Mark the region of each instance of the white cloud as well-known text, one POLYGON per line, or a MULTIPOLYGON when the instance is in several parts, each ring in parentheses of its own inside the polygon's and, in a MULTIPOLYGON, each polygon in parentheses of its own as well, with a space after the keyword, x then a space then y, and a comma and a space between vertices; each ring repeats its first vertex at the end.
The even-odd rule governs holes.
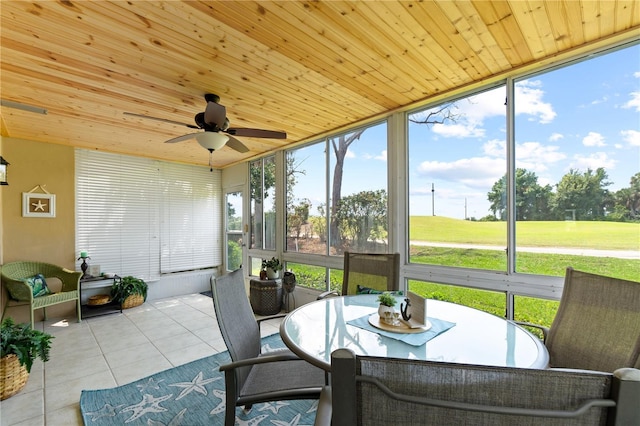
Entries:
POLYGON ((541 101, 545 92, 538 87, 541 87, 541 81, 535 81, 527 80, 517 84, 515 90, 516 103, 515 108, 516 115, 523 114, 527 114, 538 118, 538 122, 545 124, 551 122, 557 115, 550 103, 541 101))
POLYGON ((548 170, 549 166, 553 164, 561 161, 566 158, 566 154, 560 152, 558 146, 544 145, 537 142, 525 142, 516 145, 516 164, 518 168, 522 168, 539 173, 548 170))
POLYGON ((428 176, 429 178, 462 183, 469 187, 487 189, 485 188, 490 187, 506 173, 506 164, 504 159, 484 157, 473 157, 475 158, 461 159, 451 162, 425 161, 418 166, 418 174, 422 176, 428 176))
POLYGON ((554 142, 564 138, 564 135, 563 135, 559 133, 555 132, 549 137, 549 141, 550 141, 554 142))
POLYGON ((622 108, 631 109, 635 109, 636 111, 640 111, 640 91, 636 92, 631 92, 630 95, 631 99, 622 105, 622 108))
POLYGON ((485 142, 487 143, 483 144, 482 151, 486 154, 495 157, 503 158, 506 156, 505 141, 503 140, 494 140, 496 139, 485 142))
POLYGON ((364 154, 362 157, 367 160, 371 160, 371 159, 375 160, 386 161, 387 159, 387 152, 388 151, 384 150, 382 152, 376 155, 368 154, 364 154))
POLYGON ((433 132, 445 137, 454 137, 458 138, 469 137, 483 138, 485 134, 485 130, 483 127, 485 119, 496 116, 506 116, 506 110, 504 104, 505 91, 503 87, 487 91, 456 102, 452 111, 457 117, 455 122, 442 124, 434 124, 432 128, 433 132))
POLYGON ((374 157, 374 159, 387 162, 387 150, 383 150, 381 153, 374 157))
POLYGON ((608 101, 608 97, 606 96, 601 97, 603 98, 597 99, 591 102, 592 105, 597 105, 602 103, 606 103, 608 101))
MULTIPOLYGON (((519 168, 524 168, 530 171, 538 172, 547 171, 549 166, 565 159, 567 154, 559 151, 559 146, 545 145, 538 142, 525 142, 516 144, 516 158, 517 162, 516 166, 519 168)), ((483 145, 483 152, 487 155, 499 158, 504 158, 506 154, 505 145, 505 141, 501 140, 491 140, 483 145)))
POLYGON ((601 167, 607 169, 614 169, 617 161, 612 159, 608 157, 606 153, 602 152, 598 152, 587 156, 579 154, 575 155, 573 160, 569 166, 570 169, 575 169, 581 171, 585 171, 588 169, 595 170, 601 167))
POLYGON ((346 152, 345 158, 356 158, 357 156, 351 149, 347 149, 347 154, 346 152))
POLYGON ((620 132, 625 142, 627 142, 630 146, 639 147, 640 147, 640 131, 634 130, 623 130, 620 132))
POLYGON ((584 146, 591 147, 595 146, 600 147, 606 146, 605 142, 604 141, 604 137, 600 134, 596 132, 589 132, 588 135, 583 138, 582 142, 584 146))
POLYGON ((471 123, 457 123, 455 124, 434 124, 431 130, 435 133, 445 137, 451 137, 462 138, 473 137, 480 138, 484 136, 485 132, 483 128, 478 128, 475 124, 471 123))

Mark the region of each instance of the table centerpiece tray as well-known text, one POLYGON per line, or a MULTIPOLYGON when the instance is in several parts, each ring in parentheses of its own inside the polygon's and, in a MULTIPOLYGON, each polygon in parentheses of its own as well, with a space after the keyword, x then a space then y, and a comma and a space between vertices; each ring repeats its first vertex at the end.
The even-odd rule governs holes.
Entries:
POLYGON ((385 322, 381 319, 377 313, 369 316, 368 320, 370 325, 381 330, 397 333, 402 333, 406 334, 419 333, 427 331, 431 328, 431 324, 428 320, 425 326, 415 326, 417 325, 410 326, 405 322, 401 320, 395 325, 389 324, 385 322))

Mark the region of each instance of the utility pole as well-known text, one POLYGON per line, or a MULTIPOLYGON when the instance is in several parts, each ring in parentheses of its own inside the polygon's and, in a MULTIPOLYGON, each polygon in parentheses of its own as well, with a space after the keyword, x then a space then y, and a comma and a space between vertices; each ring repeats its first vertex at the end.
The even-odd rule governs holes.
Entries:
POLYGON ((432 196, 432 216, 435 216, 435 205, 434 207, 435 199, 435 194, 434 183, 432 183, 432 190, 431 188, 432 196))

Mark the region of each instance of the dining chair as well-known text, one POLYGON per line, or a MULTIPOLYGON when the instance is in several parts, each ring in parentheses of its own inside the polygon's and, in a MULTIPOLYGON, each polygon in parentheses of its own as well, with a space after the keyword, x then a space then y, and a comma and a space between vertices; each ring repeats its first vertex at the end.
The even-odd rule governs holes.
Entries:
POLYGON ((549 328, 534 324, 519 322, 519 324, 536 327, 543 330, 545 345, 549 351, 550 367, 584 369, 611 372, 618 368, 625 367, 640 368, 640 282, 630 281, 579 271, 569 267, 566 271, 563 291, 555 318, 549 328))
POLYGON ((218 324, 231 359, 231 363, 220 366, 220 371, 225 373, 225 389, 226 395, 225 426, 234 426, 236 406, 244 406, 247 410, 255 403, 261 402, 300 399, 318 399, 322 388, 326 382, 324 371, 300 359, 293 353, 285 349, 261 353, 260 322, 284 315, 267 316, 257 321, 252 311, 245 287, 243 270, 239 269, 233 272, 213 279, 211 284, 214 307, 218 324))
POLYGON ((314 425, 349 426, 365 425, 370 426, 443 424, 504 425, 563 425, 636 425, 640 417, 640 405, 637 398, 640 393, 640 369, 625 368, 609 373, 581 370, 527 369, 363 356, 357 356, 350 349, 342 348, 334 351, 331 356, 331 386, 323 390, 314 425))
POLYGON ((379 293, 385 291, 398 291, 400 284, 399 280, 400 258, 399 253, 385 254, 369 254, 362 253, 344 252, 343 276, 342 290, 340 294, 336 291, 330 291, 322 293, 317 299, 321 299, 329 296, 350 295, 354 295, 360 293, 370 293, 374 292, 379 293))

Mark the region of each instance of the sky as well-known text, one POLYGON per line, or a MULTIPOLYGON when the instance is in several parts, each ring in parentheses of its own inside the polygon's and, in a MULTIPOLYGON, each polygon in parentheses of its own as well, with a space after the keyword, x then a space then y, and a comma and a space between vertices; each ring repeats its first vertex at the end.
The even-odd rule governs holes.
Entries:
MULTIPOLYGON (((589 169, 605 168, 611 183, 607 188, 612 191, 630 186, 630 177, 640 171, 640 45, 631 47, 537 75, 528 76, 517 81, 515 92, 515 112, 516 166, 535 173, 540 185, 555 185, 571 168, 582 173, 589 169)), ((474 217, 478 219, 491 214, 487 195, 494 183, 506 173, 505 141, 507 136, 506 121, 506 88, 500 87, 455 102, 456 122, 431 126, 411 123, 409 127, 409 169, 410 215, 435 215, 462 219, 474 217)), ((352 145, 347 155, 342 195, 386 187, 386 123, 367 130, 359 141, 352 145)), ((324 198, 324 171, 323 146, 317 145, 298 151, 306 174, 298 177, 296 196, 310 198, 314 208, 311 214, 317 214, 315 208, 324 198)))

